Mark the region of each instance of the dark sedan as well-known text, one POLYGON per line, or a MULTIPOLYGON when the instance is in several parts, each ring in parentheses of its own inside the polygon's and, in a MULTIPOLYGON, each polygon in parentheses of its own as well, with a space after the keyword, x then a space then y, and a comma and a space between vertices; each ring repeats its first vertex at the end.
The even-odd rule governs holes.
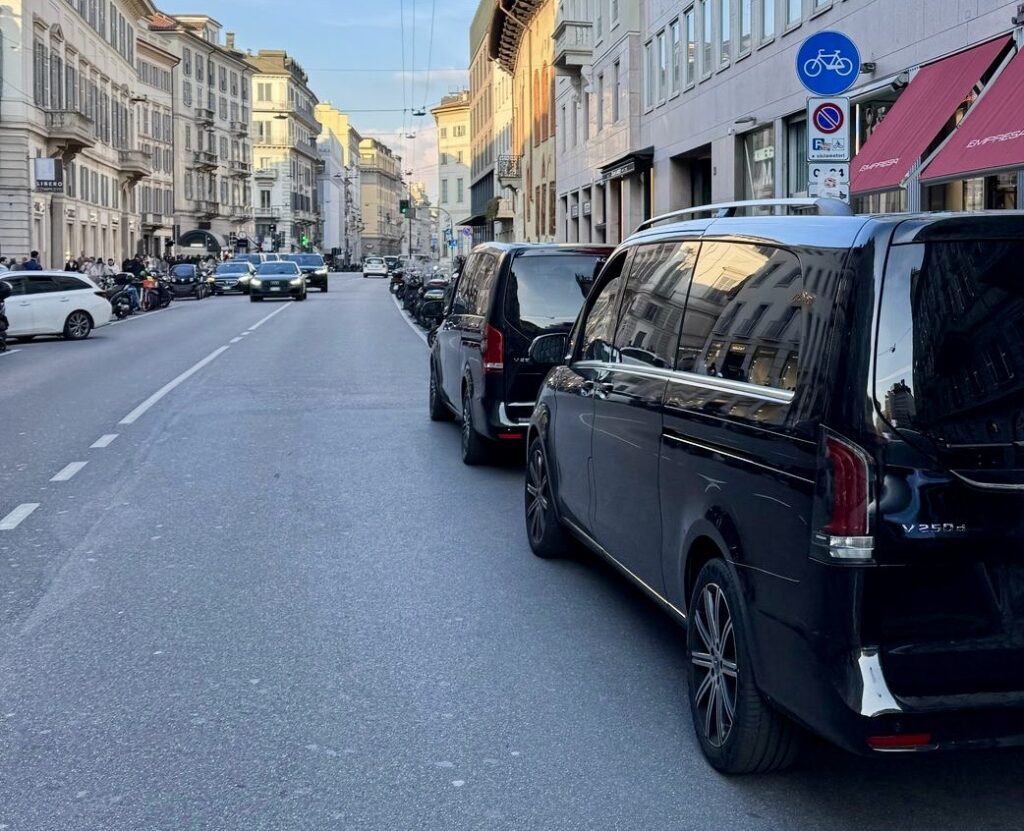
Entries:
POLYGON ((260 265, 250 282, 250 302, 261 301, 266 298, 290 298, 296 300, 305 300, 307 296, 306 280, 296 263, 288 261, 266 262, 260 265))
POLYGON ((249 282, 256 270, 250 263, 243 261, 230 261, 218 265, 215 271, 214 289, 216 294, 221 295, 231 292, 248 293, 249 289, 249 282))
POLYGON ((317 288, 322 292, 328 292, 328 268, 322 256, 318 254, 299 253, 283 255, 283 259, 297 264, 305 277, 308 288, 317 288))

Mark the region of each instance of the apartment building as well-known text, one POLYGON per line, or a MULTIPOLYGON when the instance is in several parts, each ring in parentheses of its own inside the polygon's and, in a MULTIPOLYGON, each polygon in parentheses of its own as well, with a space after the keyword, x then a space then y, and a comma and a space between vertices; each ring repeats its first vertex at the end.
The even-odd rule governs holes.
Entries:
POLYGON ((403 218, 399 211, 399 203, 404 193, 402 181, 401 158, 393 154, 392 150, 375 138, 365 138, 360 141, 360 188, 362 203, 362 239, 363 255, 401 255, 404 226, 403 218))
POLYGON ((454 253, 466 254, 472 244, 474 219, 471 213, 470 185, 471 177, 470 163, 472 150, 471 135, 470 90, 463 90, 442 97, 440 104, 431 110, 437 128, 438 168, 439 239, 445 241, 445 230, 453 234, 456 245, 442 245, 442 256, 447 257, 454 253))
POLYGON ((173 118, 175 151, 175 217, 179 230, 178 244, 184 252, 211 252, 250 248, 254 230, 252 207, 253 186, 249 124, 251 114, 250 82, 253 72, 243 53, 236 49, 233 34, 222 35, 222 25, 207 15, 156 15, 150 19, 148 40, 179 59, 173 118))
POLYGON ((135 252, 141 230, 135 184, 152 173, 150 158, 138 148, 133 112, 139 88, 136 64, 136 43, 141 20, 155 10, 146 0, 119 0, 98 4, 28 0, 17 5, 17 14, 0 14, 4 90, 0 102, 0 244, 3 254, 21 259, 38 249, 44 266, 60 266, 68 256, 86 255, 121 258, 135 252))
POLYGON ((149 39, 150 32, 141 32, 136 44, 139 86, 136 112, 139 149, 151 158, 151 174, 136 185, 136 196, 140 213, 141 249, 146 254, 163 257, 175 244, 175 188, 174 85, 179 58, 171 52, 158 46, 149 39))
POLYGON ((256 198, 255 205, 257 240, 264 250, 294 251, 322 246, 318 181, 324 167, 317 150, 317 140, 322 128, 314 115, 318 99, 308 85, 308 76, 299 64, 283 50, 261 50, 247 59, 254 72, 252 79, 253 119, 253 155, 255 167, 256 198))
POLYGON ((552 34, 555 30, 556 3, 552 0, 507 0, 493 6, 488 44, 489 54, 512 79, 510 100, 512 109, 510 150, 497 155, 496 165, 498 183, 517 192, 513 205, 513 235, 515 239, 532 242, 552 241, 556 234, 556 181, 555 136, 556 132, 554 55, 552 34))
MULTIPOLYGON (((340 211, 341 237, 335 254, 345 266, 362 262, 362 208, 360 166, 360 144, 362 137, 352 125, 348 116, 327 103, 320 103, 315 109, 315 117, 322 126, 321 139, 327 134, 333 135, 339 143, 342 155, 341 170, 330 175, 330 179, 340 191, 340 211)), ((325 250, 333 250, 333 246, 327 244, 325 231, 325 250)), ((325 203, 325 229, 328 224, 326 202, 325 203)))
POLYGON ((1022 205, 1024 151, 999 122, 1024 108, 1024 58, 1017 56, 1022 37, 1018 2, 987 0, 964 4, 905 0, 882 7, 869 0, 650 0, 641 7, 612 0, 566 0, 555 28, 555 63, 566 76, 559 84, 558 101, 570 123, 558 145, 559 239, 617 242, 647 216, 714 201, 802 196, 808 193, 806 97, 796 73, 796 55, 805 39, 819 30, 841 30, 857 43, 863 64, 850 96, 852 151, 849 195, 858 210, 1002 208, 1022 205), (574 131, 571 116, 578 107, 581 116, 574 131))

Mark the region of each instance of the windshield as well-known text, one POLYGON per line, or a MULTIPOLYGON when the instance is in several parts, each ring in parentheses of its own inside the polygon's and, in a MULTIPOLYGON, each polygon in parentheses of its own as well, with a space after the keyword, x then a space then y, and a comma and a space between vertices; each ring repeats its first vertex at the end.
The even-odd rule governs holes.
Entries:
POLYGON ((1016 240, 979 242, 941 242, 893 247, 888 260, 879 319, 875 395, 879 410, 894 427, 923 434, 942 446, 1024 441, 1024 282, 1019 278, 1024 255, 1024 242, 1016 240))
POLYGON ((243 273, 248 271, 248 263, 225 263, 217 267, 216 272, 218 274, 243 273))
POLYGON ((507 284, 505 298, 505 314, 510 324, 529 337, 551 330, 567 330, 575 320, 583 304, 589 287, 605 258, 596 254, 553 254, 548 255, 519 256, 514 260, 507 284))
POLYGON ((268 262, 261 265, 257 271, 258 275, 294 275, 300 272, 296 264, 291 262, 268 262))
POLYGON ((320 267, 324 265, 324 260, 320 255, 310 254, 294 254, 292 255, 286 255, 285 259, 296 263, 302 266, 311 267, 320 267))
POLYGON ((195 266, 191 265, 180 264, 172 267, 170 273, 175 276, 189 277, 194 276, 195 270, 195 266))

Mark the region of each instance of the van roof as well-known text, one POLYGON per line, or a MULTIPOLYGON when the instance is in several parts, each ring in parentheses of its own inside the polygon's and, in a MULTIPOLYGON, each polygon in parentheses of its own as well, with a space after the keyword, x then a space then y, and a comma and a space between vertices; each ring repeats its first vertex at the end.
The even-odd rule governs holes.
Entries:
POLYGON ((635 233, 623 241, 626 245, 688 236, 693 237, 728 236, 788 245, 821 248, 849 248, 879 232, 897 232, 893 239, 893 244, 902 244, 928 238, 976 238, 1019 236, 1024 230, 1024 211, 990 211, 986 212, 954 212, 869 214, 845 216, 802 215, 706 218, 658 225, 635 233))
POLYGON ((608 244, 594 243, 513 243, 487 242, 476 246, 474 250, 488 250, 501 254, 510 252, 531 254, 560 253, 607 254, 613 251, 616 246, 608 244))

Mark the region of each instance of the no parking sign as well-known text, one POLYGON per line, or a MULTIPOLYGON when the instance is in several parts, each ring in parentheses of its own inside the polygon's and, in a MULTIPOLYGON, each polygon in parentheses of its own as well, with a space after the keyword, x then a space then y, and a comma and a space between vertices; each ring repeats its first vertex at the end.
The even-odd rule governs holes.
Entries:
POLYGON ((827 161, 850 161, 850 139, 849 118, 850 106, 849 97, 831 97, 829 98, 809 98, 807 112, 808 162, 827 161))

